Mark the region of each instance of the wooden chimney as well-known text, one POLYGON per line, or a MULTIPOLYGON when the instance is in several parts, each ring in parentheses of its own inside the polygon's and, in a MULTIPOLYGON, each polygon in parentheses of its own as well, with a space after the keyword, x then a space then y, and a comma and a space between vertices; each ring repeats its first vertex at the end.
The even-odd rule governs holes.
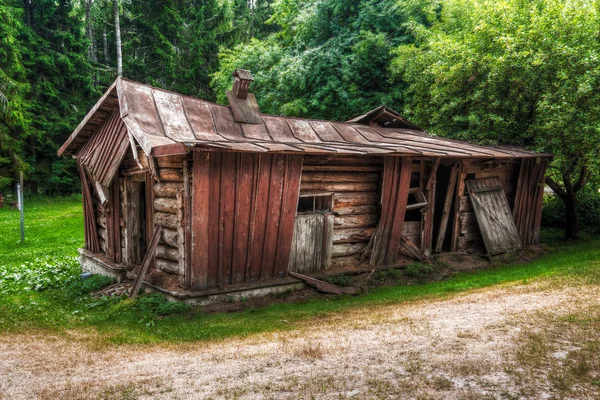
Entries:
POLYGON ((250 123, 261 124, 263 122, 258 104, 254 94, 249 92, 249 85, 254 79, 250 71, 241 69, 236 69, 233 73, 234 80, 232 90, 226 92, 226 93, 235 121, 245 123, 250 123))
POLYGON ((236 97, 243 100, 247 99, 249 86, 254 79, 252 76, 251 71, 247 70, 240 69, 236 69, 232 74, 234 78, 233 86, 232 90, 236 97))

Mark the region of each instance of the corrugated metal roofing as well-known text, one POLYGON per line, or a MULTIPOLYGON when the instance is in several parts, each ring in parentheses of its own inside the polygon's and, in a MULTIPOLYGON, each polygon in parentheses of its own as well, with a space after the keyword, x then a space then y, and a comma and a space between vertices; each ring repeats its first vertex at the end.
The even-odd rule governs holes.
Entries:
POLYGON ((59 154, 73 154, 93 133, 108 114, 111 107, 118 103, 120 115, 128 130, 147 154, 166 154, 170 148, 175 152, 185 151, 186 146, 195 146, 253 152, 352 154, 374 154, 478 158, 507 158, 540 156, 535 153, 521 150, 479 145, 433 136, 420 129, 374 127, 360 124, 274 116, 262 114, 263 124, 250 124, 236 122, 230 107, 220 105, 156 88, 129 80, 118 78, 60 149, 59 154))

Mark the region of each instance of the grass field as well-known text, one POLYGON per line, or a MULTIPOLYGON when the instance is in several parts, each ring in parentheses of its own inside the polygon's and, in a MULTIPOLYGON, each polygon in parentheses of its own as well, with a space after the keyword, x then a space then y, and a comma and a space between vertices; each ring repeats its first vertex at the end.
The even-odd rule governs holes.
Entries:
POLYGON ((561 283, 570 280, 579 280, 593 284, 600 283, 600 239, 589 239, 575 243, 563 243, 558 240, 560 232, 544 231, 544 240, 549 246, 548 254, 528 264, 503 265, 492 269, 466 273, 457 273, 445 281, 406 286, 382 287, 364 295, 332 297, 290 304, 280 303, 235 313, 207 314, 200 310, 167 305, 155 296, 142 296, 136 301, 119 298, 92 298, 88 294, 95 284, 104 283, 95 281, 82 284, 77 278, 76 248, 83 245, 83 225, 80 198, 26 201, 26 242, 19 244, 18 212, 5 209, 0 210, 0 317, 0 331, 14 333, 42 330, 56 332, 79 330, 97 334, 98 344, 143 343, 173 343, 241 337, 256 333, 296 329, 312 319, 354 309, 369 308, 421 299, 440 298, 475 289, 516 283, 521 284, 544 281, 561 283))

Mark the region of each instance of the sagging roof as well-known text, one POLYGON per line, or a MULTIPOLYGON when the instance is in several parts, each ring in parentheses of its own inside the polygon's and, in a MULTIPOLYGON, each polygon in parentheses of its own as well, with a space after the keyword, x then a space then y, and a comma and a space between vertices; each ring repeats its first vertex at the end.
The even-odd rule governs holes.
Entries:
POLYGON ((518 149, 477 145, 466 142, 433 136, 405 120, 392 110, 382 107, 346 122, 340 122, 276 116, 261 113, 262 123, 241 123, 236 121, 230 107, 224 106, 121 78, 116 80, 70 136, 59 151, 59 155, 68 154, 73 155, 102 124, 116 106, 129 133, 148 155, 183 154, 193 146, 239 151, 320 154, 406 155, 469 158, 507 158, 541 156, 535 153, 518 149), (383 123, 394 118, 407 127, 397 128, 376 126, 371 122, 383 119, 383 123))

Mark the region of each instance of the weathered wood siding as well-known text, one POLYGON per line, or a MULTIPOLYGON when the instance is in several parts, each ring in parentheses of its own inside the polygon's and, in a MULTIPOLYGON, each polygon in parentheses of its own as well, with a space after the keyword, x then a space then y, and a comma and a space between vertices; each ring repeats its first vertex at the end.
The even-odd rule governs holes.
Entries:
POLYGON ((548 158, 531 158, 522 160, 515 197, 513 212, 514 219, 521 239, 521 246, 527 246, 539 243, 544 184, 545 173, 548 162, 548 158))
POLYGON ((332 254, 332 266, 355 259, 365 248, 379 220, 379 203, 381 195, 381 176, 383 169, 383 157, 345 156, 326 156, 306 155, 304 159, 300 190, 300 194, 321 193, 334 193, 333 212, 334 218, 332 254))
POLYGON ((325 269, 330 265, 332 254, 332 236, 334 225, 334 216, 330 214, 309 214, 307 215, 299 215, 295 218, 293 238, 289 266, 289 271, 301 273, 307 273, 325 269))
POLYGON ((501 164, 495 164, 489 160, 461 160, 461 169, 457 186, 457 200, 455 208, 455 226, 452 251, 467 251, 484 252, 485 248, 479 227, 473 209, 472 205, 465 187, 464 181, 468 179, 476 179, 492 177, 498 177, 501 183, 507 198, 509 206, 513 209, 516 190, 519 165, 520 160, 508 160, 501 164))
POLYGON ((191 286, 196 289, 275 278, 286 277, 292 241, 294 218, 298 201, 302 156, 294 155, 206 152, 195 150, 193 154, 192 183, 192 227, 191 286))

